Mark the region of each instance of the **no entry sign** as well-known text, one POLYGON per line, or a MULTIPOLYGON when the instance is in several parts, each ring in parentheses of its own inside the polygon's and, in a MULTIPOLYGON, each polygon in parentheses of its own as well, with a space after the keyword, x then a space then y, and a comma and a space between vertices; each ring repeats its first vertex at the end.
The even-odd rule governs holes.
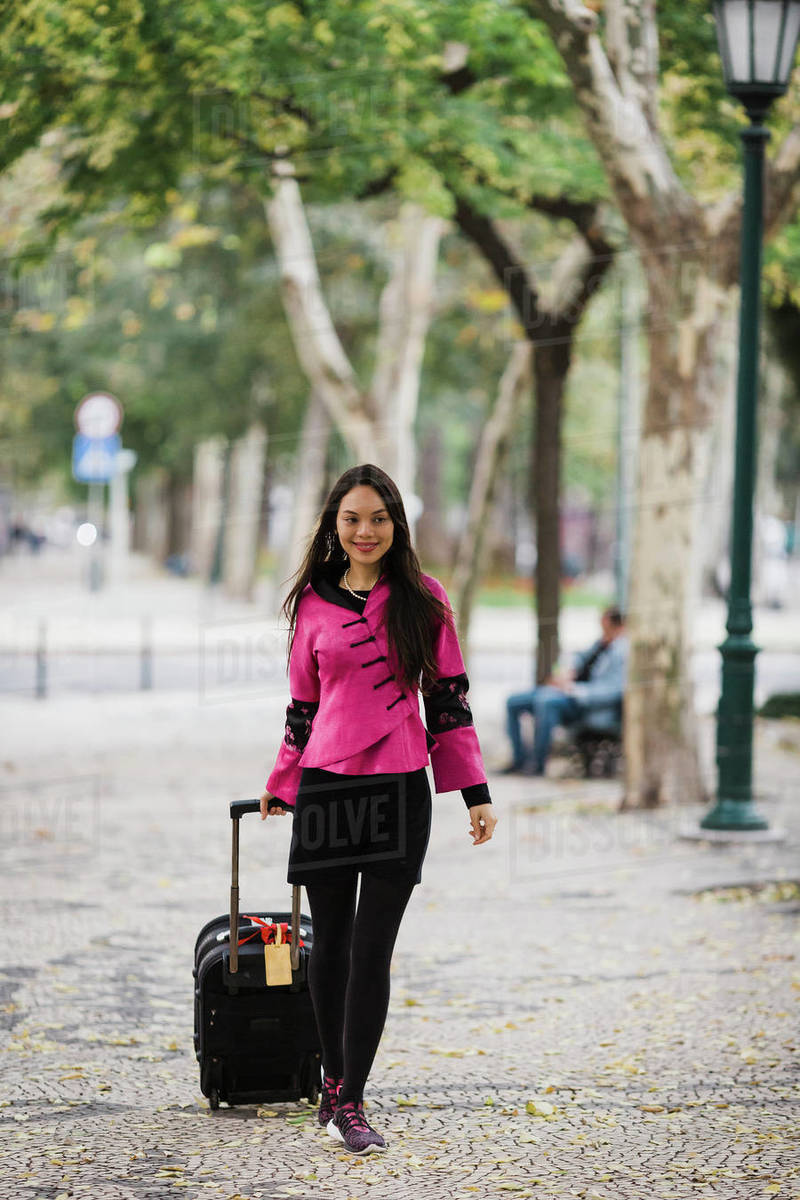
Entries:
POLYGON ((123 417, 122 408, 118 400, 109 393, 98 392, 86 395, 78 404, 75 411, 75 422, 78 432, 86 437, 101 439, 109 438, 118 432, 123 417))

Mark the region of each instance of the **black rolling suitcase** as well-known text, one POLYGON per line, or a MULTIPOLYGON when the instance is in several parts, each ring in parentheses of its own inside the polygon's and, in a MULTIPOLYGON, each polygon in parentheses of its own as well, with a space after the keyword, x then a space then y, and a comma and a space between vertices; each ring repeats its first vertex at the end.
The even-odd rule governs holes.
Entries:
POLYGON ((300 912, 300 885, 292 887, 292 911, 258 910, 240 918, 238 876, 240 818, 247 813, 259 812, 259 800, 232 801, 230 809, 232 828, 232 873, 230 912, 207 923, 196 938, 194 961, 194 1047, 200 1066, 200 1087, 214 1110, 222 1100, 231 1105, 307 1098, 311 1104, 317 1100, 321 1083, 321 1050, 307 979, 307 969, 313 934, 310 917, 300 912), (249 916, 277 925, 286 922, 290 936, 289 963, 284 964, 284 971, 291 974, 291 983, 268 984, 262 927, 249 916), (239 947, 241 938, 249 939, 239 947))

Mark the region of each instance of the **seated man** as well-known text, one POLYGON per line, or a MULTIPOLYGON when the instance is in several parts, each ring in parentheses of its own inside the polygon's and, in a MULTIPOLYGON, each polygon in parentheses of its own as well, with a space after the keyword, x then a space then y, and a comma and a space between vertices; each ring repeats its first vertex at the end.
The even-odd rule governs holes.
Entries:
POLYGON ((545 684, 524 692, 513 694, 508 698, 506 727, 512 747, 512 761, 501 773, 525 773, 544 776, 553 732, 557 725, 570 725, 580 716, 588 715, 593 724, 613 724, 617 720, 625 686, 628 651, 628 639, 625 631, 623 615, 617 607, 609 607, 601 615, 602 636, 587 650, 576 655, 574 668, 565 674, 550 676, 545 684), (520 713, 532 712, 534 720, 534 739, 532 762, 526 755, 520 728, 520 713))

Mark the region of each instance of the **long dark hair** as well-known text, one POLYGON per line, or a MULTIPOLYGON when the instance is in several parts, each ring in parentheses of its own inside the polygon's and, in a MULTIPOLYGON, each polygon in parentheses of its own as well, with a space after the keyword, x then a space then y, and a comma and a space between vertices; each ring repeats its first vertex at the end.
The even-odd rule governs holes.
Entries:
POLYGON ((411 542, 408 524, 400 492, 392 479, 378 465, 362 464, 345 471, 332 487, 324 503, 303 561, 294 576, 296 580, 282 607, 290 628, 287 657, 291 655, 300 598, 315 569, 324 563, 339 563, 343 571, 349 559, 339 540, 336 527, 337 516, 342 499, 353 488, 360 485, 370 486, 379 494, 394 526, 392 544, 382 560, 381 568, 391 588, 385 612, 385 624, 390 653, 396 660, 389 667, 397 672, 401 687, 416 681, 424 694, 430 691, 437 674, 434 656, 434 638, 439 622, 445 622, 454 630, 451 610, 432 593, 422 579, 419 561, 411 542))

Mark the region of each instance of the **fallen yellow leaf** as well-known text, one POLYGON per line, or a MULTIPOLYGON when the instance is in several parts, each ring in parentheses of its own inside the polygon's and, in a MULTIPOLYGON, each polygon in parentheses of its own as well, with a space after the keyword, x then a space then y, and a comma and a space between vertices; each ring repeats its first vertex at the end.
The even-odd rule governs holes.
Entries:
POLYGON ((546 1101, 530 1100, 525 1105, 526 1112, 531 1115, 542 1116, 550 1116, 554 1111, 554 1105, 546 1101))

